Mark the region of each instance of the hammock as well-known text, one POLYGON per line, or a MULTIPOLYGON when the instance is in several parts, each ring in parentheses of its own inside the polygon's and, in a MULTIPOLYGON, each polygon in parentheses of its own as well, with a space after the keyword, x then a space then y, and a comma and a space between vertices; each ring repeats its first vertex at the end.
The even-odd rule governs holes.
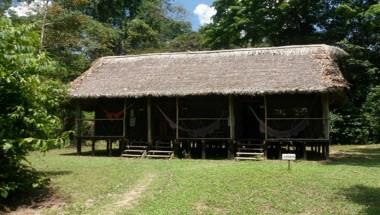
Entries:
MULTIPOLYGON (((212 133, 217 130, 221 127, 220 120, 219 118, 218 120, 216 120, 212 123, 207 126, 201 128, 193 129, 184 128, 184 127, 178 125, 178 129, 185 132, 191 137, 204 137, 212 133)), ((170 119, 161 108, 157 105, 156 106, 156 107, 168 123, 169 125, 172 129, 176 129, 177 127, 177 123, 170 119)))
MULTIPOLYGON (((122 110, 118 112, 113 112, 105 110, 107 109, 102 109, 105 114, 107 119, 122 119, 124 116, 124 109, 122 110)), ((125 108, 125 110, 127 110, 133 106, 134 106, 135 103, 133 103, 131 104, 125 108)))
MULTIPOLYGON (((308 120, 303 120, 290 129, 286 130, 277 130, 267 126, 267 132, 269 135, 270 136, 280 138, 288 138, 294 136, 296 136, 301 132, 308 126, 309 122, 308 120)), ((261 133, 264 133, 265 131, 265 122, 262 121, 257 115, 251 106, 248 106, 250 111, 259 123, 259 128, 261 133)))

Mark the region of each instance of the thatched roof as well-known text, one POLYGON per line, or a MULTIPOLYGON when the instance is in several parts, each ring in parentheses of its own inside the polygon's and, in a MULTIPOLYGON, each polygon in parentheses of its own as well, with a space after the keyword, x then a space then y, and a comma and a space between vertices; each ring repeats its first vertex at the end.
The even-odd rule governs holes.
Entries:
POLYGON ((347 85, 336 63, 337 57, 347 54, 342 50, 335 47, 324 45, 306 45, 302 46, 293 46, 262 48, 234 49, 230 50, 150 54, 122 56, 103 57, 94 62, 91 68, 71 83, 70 96, 74 98, 123 97, 164 96, 179 96, 217 94, 224 95, 231 94, 250 95, 284 93, 305 93, 335 91, 346 87, 347 85))

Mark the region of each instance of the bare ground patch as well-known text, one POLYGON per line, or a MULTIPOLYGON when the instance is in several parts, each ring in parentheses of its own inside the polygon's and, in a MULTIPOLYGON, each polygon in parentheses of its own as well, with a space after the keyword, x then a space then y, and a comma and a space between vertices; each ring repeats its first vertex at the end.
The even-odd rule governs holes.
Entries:
POLYGON ((122 194, 118 195, 115 199, 119 200, 105 206, 103 211, 102 214, 114 214, 118 211, 122 209, 131 209, 137 205, 139 200, 141 196, 146 190, 147 188, 152 182, 156 176, 154 175, 147 175, 137 184, 130 190, 122 194))
POLYGON ((23 199, 22 202, 17 202, 13 203, 16 205, 0 205, 0 214, 15 215, 38 215, 42 214, 42 211, 46 209, 57 209, 65 205, 65 198, 61 196, 60 196, 55 192, 52 190, 50 190, 49 193, 45 193, 35 196, 31 197, 27 199, 23 199))
POLYGON ((195 208, 197 212, 196 214, 210 214, 211 211, 215 213, 216 214, 227 214, 223 209, 214 207, 212 206, 210 206, 203 202, 199 202, 195 204, 195 208))

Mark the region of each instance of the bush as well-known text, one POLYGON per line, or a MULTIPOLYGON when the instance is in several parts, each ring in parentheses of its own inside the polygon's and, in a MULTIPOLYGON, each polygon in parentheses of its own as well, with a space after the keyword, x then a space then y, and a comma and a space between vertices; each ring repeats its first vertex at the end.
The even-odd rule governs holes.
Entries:
POLYGON ((380 85, 373 88, 368 95, 365 104, 365 116, 370 126, 370 128, 369 132, 370 132, 374 142, 379 143, 380 141, 380 85))
POLYGON ((65 90, 60 83, 47 78, 49 74, 56 69, 56 63, 50 60, 46 54, 38 50, 39 36, 34 30, 33 26, 27 25, 14 26, 10 20, 4 18, 0 18, 0 135, 0 200, 6 198, 13 192, 25 191, 31 189, 42 186, 47 181, 42 178, 24 162, 28 152, 32 150, 46 150, 53 145, 62 144, 66 143, 65 135, 57 135, 62 132, 59 115, 61 103, 64 101, 65 90))

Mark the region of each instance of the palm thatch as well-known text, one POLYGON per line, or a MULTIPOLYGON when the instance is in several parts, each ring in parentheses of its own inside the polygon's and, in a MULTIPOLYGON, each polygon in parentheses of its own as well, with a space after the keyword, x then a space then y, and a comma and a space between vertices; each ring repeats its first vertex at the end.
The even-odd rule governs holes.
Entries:
POLYGON ((230 94, 243 95, 250 95, 284 93, 305 93, 337 91, 348 86, 340 71, 336 62, 337 57, 347 55, 342 49, 325 45, 305 45, 303 46, 292 46, 261 48, 236 49, 230 50, 151 54, 122 56, 103 57, 94 62, 91 68, 71 83, 70 96, 74 98, 123 97, 170 96, 204 95, 213 94, 226 95, 230 94))

